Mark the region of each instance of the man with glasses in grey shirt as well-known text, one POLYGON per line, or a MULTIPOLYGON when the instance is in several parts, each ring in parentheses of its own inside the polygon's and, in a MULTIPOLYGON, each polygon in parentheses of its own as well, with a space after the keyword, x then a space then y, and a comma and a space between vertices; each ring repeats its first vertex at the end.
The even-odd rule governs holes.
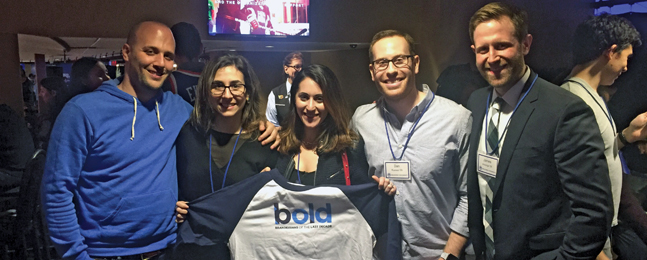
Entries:
POLYGON ((468 236, 467 217, 466 168, 469 137, 472 121, 470 112, 463 107, 445 98, 434 95, 427 85, 417 85, 415 79, 420 61, 414 50, 414 41, 408 34, 393 30, 386 30, 377 33, 370 44, 369 55, 371 62, 369 68, 372 78, 381 96, 376 103, 361 106, 356 110, 352 120, 353 126, 365 141, 365 148, 369 165, 369 174, 389 178, 398 190, 395 196, 397 214, 402 226, 403 259, 448 259, 459 255, 465 244, 468 236))

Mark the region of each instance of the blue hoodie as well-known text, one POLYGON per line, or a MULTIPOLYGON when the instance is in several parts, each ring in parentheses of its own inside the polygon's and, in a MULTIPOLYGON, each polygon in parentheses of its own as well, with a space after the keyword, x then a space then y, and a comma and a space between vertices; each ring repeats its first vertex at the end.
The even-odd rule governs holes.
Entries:
POLYGON ((165 248, 175 240, 174 206, 177 199, 176 153, 174 142, 183 124, 189 117, 192 107, 180 97, 169 92, 159 92, 154 98, 144 103, 117 88, 117 80, 104 82, 96 91, 75 97, 66 104, 56 121, 52 131, 41 191, 42 200, 51 236, 59 252, 66 259, 87 259, 91 256, 117 256, 138 254, 165 248))

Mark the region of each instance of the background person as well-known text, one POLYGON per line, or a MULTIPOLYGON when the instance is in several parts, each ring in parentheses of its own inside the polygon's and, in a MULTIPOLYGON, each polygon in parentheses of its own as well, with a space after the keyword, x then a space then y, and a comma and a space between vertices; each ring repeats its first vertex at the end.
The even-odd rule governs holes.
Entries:
POLYGON ((45 78, 40 81, 38 94, 42 104, 47 108, 41 114, 40 112, 38 138, 39 142, 36 147, 41 147, 46 150, 49 140, 49 136, 54 123, 58 115, 63 108, 68 91, 64 78, 55 76, 45 78))
POLYGON ((196 93, 196 88, 200 76, 205 64, 198 61, 198 58, 203 51, 203 45, 198 31, 194 25, 184 22, 180 22, 171 27, 176 43, 176 50, 175 48, 177 69, 168 77, 163 86, 164 91, 170 91, 181 96, 182 98, 193 106, 195 105, 196 93))
MULTIPOLYGON (((631 127, 618 133, 615 122, 608 110, 604 98, 597 93, 600 85, 611 86, 618 77, 627 70, 628 58, 633 55, 633 49, 641 44, 640 34, 628 20, 617 16, 603 14, 599 16, 588 18, 578 26, 575 32, 573 46, 573 58, 575 65, 568 77, 561 87, 580 97, 593 111, 604 142, 604 152, 608 167, 614 206, 613 209, 614 213, 611 225, 612 229, 618 225, 618 218, 622 187, 623 171, 619 150, 624 146, 627 139, 623 139, 625 131, 632 141, 646 138, 640 135, 642 128, 635 129, 631 127)), ((613 259, 611 243, 608 238, 603 251, 605 255, 600 255, 597 259, 613 259)), ((617 248, 626 248, 630 245, 624 245, 617 248)), ((646 251, 636 255, 647 255, 646 251)), ((620 238, 617 243, 623 243, 620 238)), ((634 256, 629 259, 636 259, 634 256)))
POLYGON ((110 80, 106 66, 100 61, 91 57, 82 57, 73 63, 72 68, 71 66, 69 93, 67 99, 68 100, 79 94, 87 93, 95 90, 105 81, 110 80))
POLYGON ((266 118, 276 126, 279 127, 282 122, 287 118, 290 109, 291 91, 291 86, 296 74, 302 69, 303 63, 303 58, 301 52, 293 52, 284 57, 283 64, 284 72, 287 78, 286 82, 272 89, 268 96, 266 114, 266 118))

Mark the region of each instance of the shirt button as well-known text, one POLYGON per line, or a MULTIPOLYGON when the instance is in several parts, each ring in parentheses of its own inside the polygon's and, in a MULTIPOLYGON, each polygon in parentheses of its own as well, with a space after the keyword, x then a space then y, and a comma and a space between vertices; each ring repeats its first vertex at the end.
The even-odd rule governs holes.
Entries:
POLYGON ((401 144, 397 146, 400 148, 402 148, 404 146, 401 144))

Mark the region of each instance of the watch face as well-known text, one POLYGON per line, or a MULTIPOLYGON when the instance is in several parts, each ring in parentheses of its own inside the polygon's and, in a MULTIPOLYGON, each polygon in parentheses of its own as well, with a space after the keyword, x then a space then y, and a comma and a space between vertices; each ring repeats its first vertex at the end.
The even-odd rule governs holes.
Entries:
POLYGON ((440 257, 446 260, 457 260, 459 259, 455 256, 449 253, 445 252, 443 252, 440 257))

